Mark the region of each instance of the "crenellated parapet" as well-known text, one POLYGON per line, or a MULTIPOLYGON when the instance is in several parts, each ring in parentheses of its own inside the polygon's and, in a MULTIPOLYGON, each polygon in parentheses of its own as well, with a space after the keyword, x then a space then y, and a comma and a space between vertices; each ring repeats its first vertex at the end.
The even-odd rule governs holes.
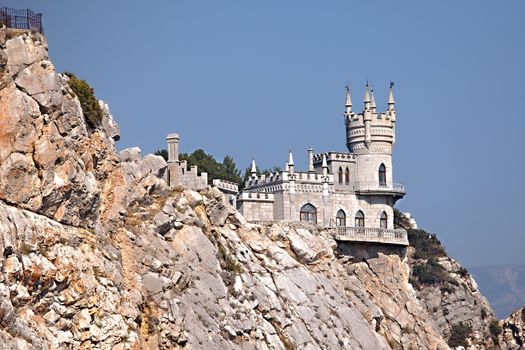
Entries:
POLYGON ((346 152, 339 152, 331 151, 329 152, 328 152, 317 154, 313 156, 313 164, 315 168, 318 168, 322 167, 323 157, 324 155, 326 158, 327 163, 331 162, 355 162, 356 159, 354 154, 346 152))
POLYGON ((264 190, 273 191, 283 189, 283 184, 286 184, 292 181, 298 185, 302 184, 315 185, 322 185, 324 182, 333 183, 334 179, 333 175, 327 175, 326 177, 321 173, 308 171, 304 172, 295 172, 292 174, 286 171, 273 173, 267 175, 263 174, 263 175, 250 178, 245 182, 245 191, 266 191, 264 190))
POLYGON ((208 184, 208 179, 206 171, 199 174, 197 166, 192 166, 188 169, 187 161, 183 160, 179 160, 179 141, 180 139, 178 134, 169 134, 166 139, 168 148, 168 163, 167 182, 170 187, 181 186, 190 189, 198 190, 206 188, 208 184))
POLYGON ((387 110, 384 112, 378 112, 376 106, 374 92, 369 87, 367 82, 365 89, 364 106, 362 113, 353 113, 348 90, 344 114, 347 138, 347 146, 350 152, 355 154, 376 153, 381 153, 392 154, 392 147, 395 142, 395 128, 396 118, 395 103, 393 95, 393 83, 390 84, 389 97, 387 103, 387 110))
POLYGON ((219 179, 213 179, 212 184, 216 187, 223 192, 232 193, 232 194, 236 194, 239 192, 239 188, 238 184, 230 181, 219 179))

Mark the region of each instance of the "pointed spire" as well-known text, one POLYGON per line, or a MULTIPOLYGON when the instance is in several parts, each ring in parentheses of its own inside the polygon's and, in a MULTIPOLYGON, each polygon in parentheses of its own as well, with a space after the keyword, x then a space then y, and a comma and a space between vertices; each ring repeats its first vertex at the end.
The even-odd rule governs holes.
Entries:
POLYGON ((251 167, 251 175, 252 177, 256 177, 257 173, 256 163, 255 162, 254 158, 252 158, 251 167))
POLYGON ((324 177, 328 176, 328 167, 326 158, 326 154, 323 154, 322 161, 322 167, 323 175, 324 177))
POLYGON ((288 164, 289 166, 293 166, 294 164, 292 152, 290 149, 289 153, 288 164))
POLYGON ((352 103, 350 94, 349 89, 349 85, 347 84, 345 88, 346 88, 346 96, 345 103, 346 111, 349 112, 351 111, 352 103))
POLYGON ((371 102, 370 97, 369 88, 369 84, 367 79, 365 89, 365 93, 364 100, 365 104, 371 102))
POLYGON ((394 82, 392 81, 390 82, 389 95, 388 100, 387 105, 388 103, 388 108, 389 110, 393 110, 395 102, 393 92, 394 82))
POLYGON ((375 111, 376 107, 376 103, 375 99, 374 90, 375 89, 371 88, 371 104, 370 106, 373 111, 375 111))

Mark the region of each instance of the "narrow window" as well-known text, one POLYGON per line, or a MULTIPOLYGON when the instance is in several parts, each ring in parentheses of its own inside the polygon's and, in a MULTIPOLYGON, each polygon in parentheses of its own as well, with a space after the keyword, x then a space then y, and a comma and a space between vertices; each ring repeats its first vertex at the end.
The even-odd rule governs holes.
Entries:
POLYGON ((350 174, 349 169, 347 166, 345 173, 345 184, 348 185, 349 185, 350 179, 350 174))
POLYGON ((379 168, 378 174, 379 176, 379 185, 382 186, 386 186, 386 168, 384 164, 381 164, 379 168))
POLYGON ((317 223, 317 212, 316 208, 312 205, 308 203, 303 206, 300 211, 300 221, 307 222, 309 222, 315 224, 317 223))
POLYGON ((343 171, 341 167, 340 166, 338 173, 338 182, 341 186, 343 183, 343 171))
POLYGON ((388 227, 388 217, 385 211, 381 214, 380 221, 380 228, 385 229, 389 228, 388 227))
POLYGON ((356 213, 355 220, 355 227, 365 227, 365 218, 364 213, 360 210, 356 213))
POLYGON ((337 213, 336 216, 336 226, 341 227, 345 227, 346 225, 346 215, 344 211, 340 209, 337 213))

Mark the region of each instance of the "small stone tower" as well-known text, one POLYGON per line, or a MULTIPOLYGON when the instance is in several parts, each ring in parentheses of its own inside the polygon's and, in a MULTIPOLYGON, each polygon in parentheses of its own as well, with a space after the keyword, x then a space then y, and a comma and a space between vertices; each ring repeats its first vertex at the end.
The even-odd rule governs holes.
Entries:
POLYGON ((395 142, 395 134, 396 112, 394 107, 395 103, 393 93, 393 82, 390 83, 389 94, 387 105, 387 111, 383 113, 377 112, 374 93, 370 88, 367 81, 365 88, 364 109, 362 112, 357 114, 352 111, 352 104, 348 87, 347 91, 344 116, 346 128, 347 144, 348 150, 356 156, 357 169, 355 181, 362 184, 372 181, 386 186, 392 183, 393 176, 392 171, 392 157, 393 145, 395 142))

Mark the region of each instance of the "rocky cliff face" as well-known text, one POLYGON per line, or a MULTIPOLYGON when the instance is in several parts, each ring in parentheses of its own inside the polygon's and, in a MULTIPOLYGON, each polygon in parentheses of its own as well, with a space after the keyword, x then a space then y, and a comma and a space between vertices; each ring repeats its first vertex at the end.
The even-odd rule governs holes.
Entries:
MULTIPOLYGON (((452 323, 458 321, 473 322, 484 338, 486 324, 473 315, 488 307, 476 293, 475 282, 457 275, 459 289, 448 294, 428 288, 414 290, 409 282, 410 267, 403 251, 392 248, 336 244, 327 232, 311 226, 275 224, 271 226, 251 225, 230 206, 218 190, 211 188, 199 193, 181 188, 169 189, 162 179, 167 165, 161 157, 150 155, 141 158, 140 149, 128 149, 116 154, 114 144, 119 132, 106 106, 103 122, 96 128, 87 127, 78 99, 68 86, 67 77, 56 73, 48 58, 45 38, 38 34, 0 29, 0 307, 0 349, 180 349, 447 349, 445 339, 452 323)), ((523 316, 516 316, 505 324, 501 339, 518 347, 523 338, 523 316)), ((454 262, 443 260, 452 276, 458 267, 454 262)))

